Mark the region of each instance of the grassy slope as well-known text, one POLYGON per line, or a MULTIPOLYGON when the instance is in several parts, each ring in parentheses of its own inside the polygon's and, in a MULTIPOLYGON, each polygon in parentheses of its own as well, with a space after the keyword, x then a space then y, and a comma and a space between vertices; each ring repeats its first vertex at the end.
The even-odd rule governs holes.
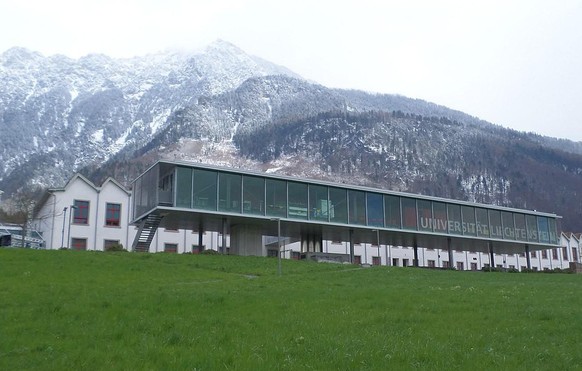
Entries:
POLYGON ((276 276, 276 260, 266 258, 153 254, 105 253, 0 249, 0 369, 141 369, 396 369, 569 369, 582 368, 582 354, 578 347, 582 326, 582 276, 557 274, 522 274, 434 271, 409 268, 378 267, 363 269, 352 266, 283 261, 283 277, 276 276))

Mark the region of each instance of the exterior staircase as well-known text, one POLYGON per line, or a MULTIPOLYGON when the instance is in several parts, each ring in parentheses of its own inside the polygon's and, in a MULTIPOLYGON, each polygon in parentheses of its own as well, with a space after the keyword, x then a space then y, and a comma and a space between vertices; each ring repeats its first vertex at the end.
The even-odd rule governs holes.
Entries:
POLYGON ((157 214, 150 214, 140 221, 139 228, 135 238, 132 245, 132 251, 137 252, 149 252, 149 248, 154 236, 163 217, 157 214))

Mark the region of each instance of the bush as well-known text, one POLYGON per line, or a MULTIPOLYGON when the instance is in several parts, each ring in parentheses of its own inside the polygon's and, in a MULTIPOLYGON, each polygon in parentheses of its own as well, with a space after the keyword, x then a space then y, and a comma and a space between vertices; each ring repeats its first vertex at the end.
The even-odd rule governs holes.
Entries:
POLYGON ((105 248, 105 251, 108 252, 122 252, 126 251, 123 246, 122 244, 114 244, 105 248))

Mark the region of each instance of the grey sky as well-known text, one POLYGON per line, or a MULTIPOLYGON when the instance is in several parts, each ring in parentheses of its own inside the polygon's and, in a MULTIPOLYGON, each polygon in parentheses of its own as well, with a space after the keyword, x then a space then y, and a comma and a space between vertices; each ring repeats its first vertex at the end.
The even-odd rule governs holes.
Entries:
POLYGON ((331 87, 351 88, 383 93, 394 93, 427 100, 453 108, 506 127, 575 140, 582 139, 582 0, 530 1, 411 1, 337 0, 333 1, 219 0, 204 1, 182 0, 1 0, 0 9, 0 52, 14 46, 22 46, 48 55, 58 53, 74 57, 96 52, 118 57, 142 55, 170 48, 197 49, 218 38, 231 42, 248 52, 287 67, 307 78, 331 87))

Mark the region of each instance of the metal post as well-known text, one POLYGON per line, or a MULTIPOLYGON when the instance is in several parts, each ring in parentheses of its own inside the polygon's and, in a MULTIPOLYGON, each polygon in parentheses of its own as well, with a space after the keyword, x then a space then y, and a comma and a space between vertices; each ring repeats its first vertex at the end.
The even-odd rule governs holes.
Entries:
POLYGON ((449 265, 449 269, 454 269, 453 261, 454 259, 452 247, 452 240, 450 237, 447 239, 448 247, 449 265))
POLYGON ((414 267, 418 267, 419 266, 418 251, 418 244, 415 238, 414 243, 413 250, 414 254, 413 265, 414 267))
POLYGON ((531 270, 531 266, 530 253, 529 245, 526 244, 525 247, 525 251, 527 263, 527 266, 528 270, 531 270))
POLYGON ((379 235, 379 231, 378 229, 376 230, 377 234, 377 249, 378 259, 380 260, 379 265, 381 265, 380 250, 380 242, 379 235))
POLYGON ((63 212, 63 218, 62 233, 61 248, 65 247, 64 246, 64 242, 65 228, 66 221, 67 207, 64 207, 63 212))
POLYGON ((494 259, 494 255, 492 242, 489 242, 489 250, 490 258, 489 256, 490 264, 490 271, 494 268, 493 266, 495 262, 494 259))

